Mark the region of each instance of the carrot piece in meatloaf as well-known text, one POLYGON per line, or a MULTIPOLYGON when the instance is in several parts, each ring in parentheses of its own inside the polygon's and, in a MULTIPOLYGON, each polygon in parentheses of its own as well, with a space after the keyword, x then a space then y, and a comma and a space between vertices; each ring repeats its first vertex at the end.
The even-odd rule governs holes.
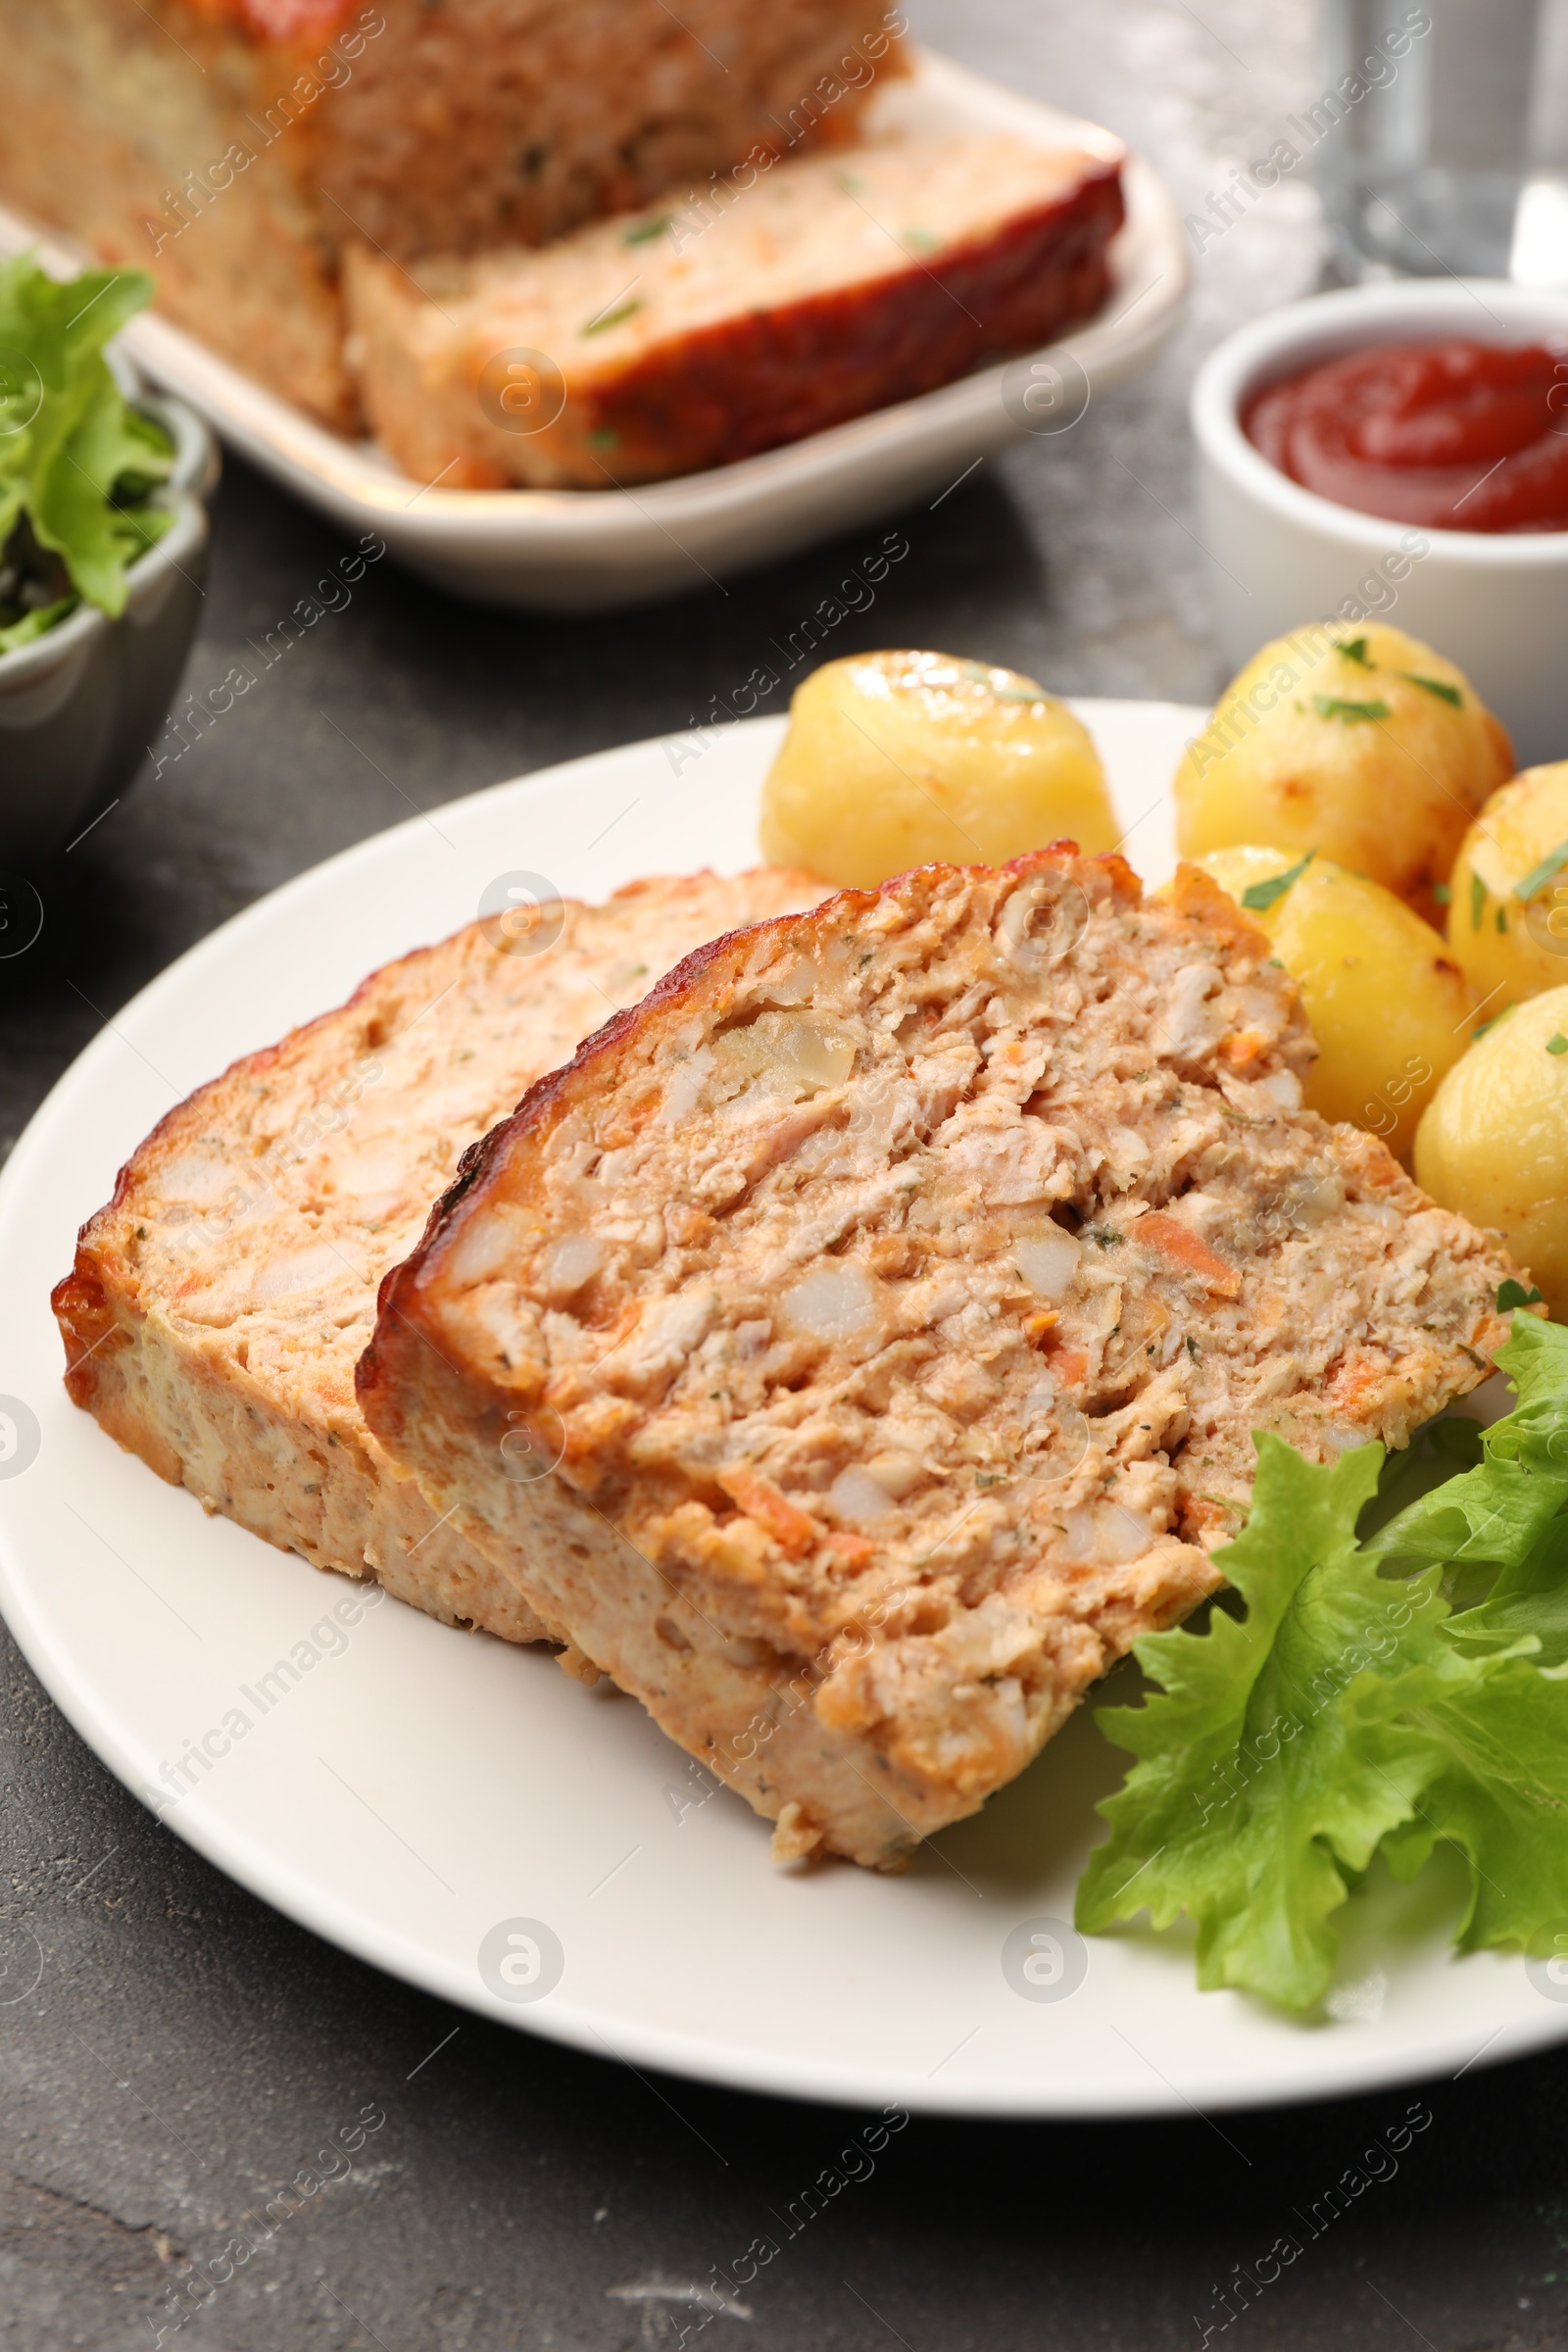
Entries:
POLYGON ((883 1864, 1014 1776, 1140 1632, 1175 1622, 1221 1580, 1209 1556, 1248 1506, 1254 1429, 1276 1430, 1320 1460, 1375 1436, 1392 1444, 1478 1381, 1507 1329, 1492 1303, 1509 1263, 1484 1236, 1425 1199, 1377 1141, 1299 1108, 1299 1076, 1315 1052, 1295 990, 1259 930, 1195 868, 1183 868, 1171 900, 1146 904, 1126 864, 1057 847, 999 869, 931 866, 704 949, 549 1078, 467 1159, 414 1255, 388 1278, 358 1386, 368 1425, 438 1511, 460 1501, 505 1544, 534 1607, 780 1829, 780 1847, 883 1864), (519 1430, 542 1476, 508 1476, 519 1430))
POLYGON ((903 70, 898 14, 876 0, 682 0, 678 11, 654 0, 0 0, 5 105, 0 110, 0 200, 81 240, 110 262, 155 269, 163 311, 246 371, 338 426, 354 422, 357 398, 344 368, 336 254, 356 231, 394 258, 540 242, 593 219, 637 206, 670 183, 729 171, 751 151, 847 135, 869 91, 903 70))
POLYGON ((776 867, 727 879, 709 874, 633 884, 602 906, 547 902, 532 928, 494 916, 373 972, 348 1003, 234 1066, 172 1110, 122 1169, 112 1200, 82 1228, 73 1269, 54 1291, 72 1395, 121 1445, 240 1525, 326 1569, 378 1578, 390 1592, 439 1618, 526 1642, 545 1632, 525 1598, 461 1511, 439 1522, 412 1481, 395 1473, 359 1415, 353 1368, 372 1327, 379 1279, 416 1243, 432 1199, 451 1178, 461 1154, 615 1004, 633 1004, 655 976, 723 929, 813 903, 823 886, 776 867))
POLYGON ((1119 146, 1106 136, 1102 153, 1046 149, 1020 138, 910 131, 829 155, 796 157, 691 198, 677 191, 645 216, 586 227, 542 251, 425 261, 406 270, 356 241, 344 253, 352 345, 369 421, 410 477, 452 484, 609 487, 696 471, 746 457, 948 383, 989 356, 1037 348, 1098 311, 1109 287, 1107 248, 1123 218, 1119 146))

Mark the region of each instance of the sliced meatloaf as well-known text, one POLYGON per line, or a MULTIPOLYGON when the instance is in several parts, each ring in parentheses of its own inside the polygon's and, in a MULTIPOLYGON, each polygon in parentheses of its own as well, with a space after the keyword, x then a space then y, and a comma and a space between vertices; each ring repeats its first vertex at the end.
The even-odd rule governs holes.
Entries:
POLYGON ((1487 1238, 1425 1199, 1377 1141, 1299 1109, 1299 1075, 1314 1051, 1295 990, 1259 930, 1193 867, 1167 902, 1147 903, 1126 864, 1057 847, 998 869, 932 866, 705 949, 533 1091, 466 1161, 414 1255, 389 1276, 358 1385, 368 1425, 440 1512, 462 1500, 509 1546, 534 1607, 780 1828, 780 1851, 827 1847, 881 1864, 1015 1775, 1138 1633, 1176 1621, 1220 1580, 1209 1554, 1248 1507, 1254 1430, 1277 1430, 1318 1459, 1374 1437, 1392 1444, 1481 1378, 1506 1330, 1493 1299, 1510 1265, 1487 1238), (519 1483, 504 1467, 520 1431, 552 1474, 519 1483))
POLYGON ((522 1641, 538 1638, 540 1623, 507 1575, 473 1548, 463 1516, 431 1513, 414 1482, 393 1472, 355 1405, 354 1363, 371 1331, 377 1283, 410 1248, 463 1152, 613 1007, 631 1003, 671 963, 725 928, 812 903, 822 889, 808 878, 769 869, 728 881, 713 876, 637 883, 601 907, 566 902, 473 926, 375 972, 345 1005, 241 1061, 170 1113, 122 1170, 112 1201, 83 1227, 73 1270, 54 1292, 73 1397, 158 1473, 268 1540, 349 1576, 376 1575, 390 1592, 440 1618, 522 1641))
POLYGON ((901 70, 900 15, 881 0, 0 0, 6 105, 0 111, 0 198, 116 262, 155 269, 164 311, 248 372, 340 427, 355 421, 355 395, 342 364, 337 251, 356 232, 395 258, 546 240, 585 220, 636 206, 674 180, 729 171, 752 150, 847 136, 868 91, 901 70))
POLYGON ((676 192, 651 211, 582 229, 541 251, 417 262, 409 271, 357 242, 344 255, 351 345, 369 420, 407 474, 453 484, 610 487, 708 468, 779 445, 950 381, 991 355, 1037 348, 1095 313, 1108 292, 1107 247, 1122 219, 1119 154, 1050 150, 1008 135, 964 136, 907 131, 834 154, 791 158, 763 171, 755 166, 700 198, 676 192))

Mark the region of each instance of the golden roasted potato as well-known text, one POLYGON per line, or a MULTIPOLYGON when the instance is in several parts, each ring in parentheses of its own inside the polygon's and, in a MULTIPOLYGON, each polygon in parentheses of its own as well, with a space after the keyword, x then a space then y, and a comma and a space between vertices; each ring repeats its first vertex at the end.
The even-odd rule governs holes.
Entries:
POLYGON ((803 867, 840 885, 870 886, 923 862, 995 863, 1065 836, 1091 854, 1112 848, 1119 833, 1093 740, 1075 715, 1034 682, 1010 670, 930 652, 892 651, 850 657, 826 664, 802 683, 792 701, 788 732, 764 786, 761 824, 762 855, 774 863, 803 867))
POLYGON ((1440 935, 1383 886, 1315 856, 1302 865, 1286 853, 1253 845, 1213 852, 1197 862, 1269 933, 1280 961, 1300 986, 1303 1004, 1321 1051, 1304 1083, 1304 1102, 1330 1120, 1348 1122, 1381 1135, 1397 1156, 1407 1162, 1419 1118, 1444 1075, 1470 1043, 1470 989, 1440 935))
POLYGON ((1553 1319, 1568 1320, 1568 984, 1518 1003, 1490 1026, 1444 1080, 1421 1121, 1414 1150, 1417 1180, 1439 1203, 1497 1232, 1542 1292, 1553 1319))
POLYGON ((1175 776, 1179 848, 1191 858, 1233 845, 1263 843, 1300 855, 1311 849, 1387 886, 1429 920, 1439 920, 1437 887, 1447 879, 1466 822, 1513 769, 1510 740, 1458 668, 1417 640, 1382 623, 1310 626, 1265 647, 1224 692, 1206 729, 1188 748, 1175 776))
POLYGON ((1567 760, 1525 771, 1492 797, 1466 835, 1451 876, 1447 939, 1489 1013, 1568 981, 1568 764, 1567 760))

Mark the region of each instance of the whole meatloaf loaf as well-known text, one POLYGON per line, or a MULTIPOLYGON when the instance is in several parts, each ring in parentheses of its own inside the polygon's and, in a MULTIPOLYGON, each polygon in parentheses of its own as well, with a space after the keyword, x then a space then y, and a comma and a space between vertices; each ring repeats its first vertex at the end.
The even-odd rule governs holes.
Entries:
POLYGON ((545 240, 591 219, 635 206, 675 180, 729 170, 754 148, 847 136, 869 88, 900 71, 902 18, 882 0, 0 0, 0 200, 76 237, 109 261, 154 268, 164 312, 261 381, 340 427, 356 420, 356 396, 343 365, 336 256, 353 233, 396 259, 545 240))
POLYGON ((358 242, 344 254, 351 346, 370 424, 410 477, 448 485, 607 488, 705 469, 774 447, 952 381, 990 356, 1038 348, 1098 311, 1109 290, 1108 246, 1123 218, 1119 153, 1047 149, 1008 134, 961 135, 924 130, 878 138, 842 153, 796 157, 632 217, 584 228, 545 249, 453 261, 433 256, 406 270, 358 242))
POLYGON ((1484 1236, 1425 1199, 1377 1141, 1298 1107, 1313 1041, 1265 936, 1196 869, 1183 868, 1171 901, 1149 903, 1119 858, 1086 860, 1062 845, 997 869, 932 866, 715 944, 606 1028, 469 1155, 415 1254, 389 1276, 358 1386, 368 1425, 441 1511, 461 1499, 509 1546, 533 1606, 779 1828, 776 1849, 885 1863, 1013 1777, 1140 1632, 1176 1621, 1220 1581, 1209 1554, 1248 1507, 1254 1430, 1276 1430, 1320 1460, 1374 1437, 1392 1443, 1481 1379, 1507 1327, 1493 1305, 1510 1264, 1484 1236), (500 1449, 524 1428, 551 1474, 509 1481, 500 1449))
POLYGON ((526 1642, 544 1631, 513 1582, 472 1546, 462 1512, 438 1521, 412 1481, 393 1473, 355 1405, 353 1368, 372 1326, 377 1282, 410 1248, 463 1151, 614 1006, 632 1003, 670 964, 725 928, 812 903, 823 887, 807 877, 771 869, 728 880, 710 875, 635 884, 600 907, 564 901, 474 924, 371 975, 345 1005, 241 1061, 170 1113, 122 1169, 112 1201, 83 1227, 73 1270, 54 1292, 73 1397, 164 1478, 190 1488, 206 1505, 323 1568, 378 1577, 391 1592, 440 1618, 526 1642))

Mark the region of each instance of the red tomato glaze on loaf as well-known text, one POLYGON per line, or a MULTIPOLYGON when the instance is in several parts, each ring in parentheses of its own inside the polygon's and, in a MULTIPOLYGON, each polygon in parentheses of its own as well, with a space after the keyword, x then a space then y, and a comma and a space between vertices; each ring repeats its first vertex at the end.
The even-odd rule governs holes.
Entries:
POLYGON ((262 45, 293 49, 332 38, 357 12, 359 0, 186 0, 193 12, 224 28, 236 30, 262 45))

